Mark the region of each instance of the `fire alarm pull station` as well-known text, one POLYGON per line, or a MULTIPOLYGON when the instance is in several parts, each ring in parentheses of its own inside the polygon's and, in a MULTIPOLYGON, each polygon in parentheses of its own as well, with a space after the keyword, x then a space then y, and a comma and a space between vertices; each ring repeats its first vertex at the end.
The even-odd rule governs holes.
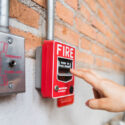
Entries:
POLYGON ((7 33, 1 32, 0 33, 0 95, 6 95, 14 93, 24 92, 25 90, 25 71, 24 49, 24 38, 7 33))
POLYGON ((58 42, 50 40, 45 40, 42 46, 43 47, 38 47, 36 51, 36 87, 37 89, 41 89, 41 93, 44 98, 50 98, 57 99, 58 108, 59 107, 60 107, 71 104, 74 102, 74 76, 70 73, 70 69, 73 68, 75 68, 75 48, 70 46, 63 43, 58 42), (40 66, 41 64, 41 68, 40 70, 40 66))

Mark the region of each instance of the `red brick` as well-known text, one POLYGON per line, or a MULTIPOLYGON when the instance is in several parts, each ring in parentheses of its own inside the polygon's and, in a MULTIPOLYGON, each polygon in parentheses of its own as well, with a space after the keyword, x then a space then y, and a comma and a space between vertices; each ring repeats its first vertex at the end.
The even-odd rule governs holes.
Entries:
MULTIPOLYGON (((110 7, 111 8, 109 12, 113 11, 114 11, 115 7, 113 4, 113 1, 111 0, 106 0, 106 1, 110 7)), ((110 15, 112 19, 115 18, 116 20, 115 16, 112 16, 110 15)), ((111 13, 107 13, 109 14, 111 13)))
POLYGON ((96 66, 101 67, 103 67, 104 63, 102 62, 104 61, 98 58, 96 58, 95 62, 96 66))
POLYGON ((107 0, 106 2, 102 0, 98 0, 100 4, 104 9, 109 16, 107 16, 103 13, 105 12, 101 12, 103 11, 99 8, 98 9, 98 14, 103 21, 109 26, 111 30, 117 34, 119 32, 117 28, 113 26, 113 22, 111 22, 114 21, 115 23, 119 25, 119 22, 117 18, 113 15, 112 10, 114 10, 114 8, 112 4, 111 0, 107 0), (107 5, 107 2, 111 7, 113 9, 109 9, 107 5), (109 18, 112 20, 112 21, 108 20, 110 19, 109 18))
POLYGON ((89 6, 91 9, 92 10, 95 12, 97 11, 97 4, 95 0, 85 0, 85 1, 89 6))
MULTIPOLYGON (((105 22, 105 24, 107 24, 110 29, 115 33, 118 34, 118 37, 121 37, 121 34, 120 34, 118 29, 112 24, 114 23, 110 21, 108 15, 107 17, 101 9, 98 9, 98 14, 101 20, 105 22)), ((111 38, 110 39, 114 38, 113 37, 112 33, 110 33, 111 35, 110 34, 111 38)))
MULTIPOLYGON (((124 14, 121 14, 121 12, 118 12, 119 11, 119 9, 117 9, 117 6, 115 6, 115 4, 113 3, 113 1, 110 0, 107 0, 108 4, 110 5, 112 11, 113 10, 114 13, 118 16, 114 16, 112 18, 116 24, 120 27, 120 30, 125 33, 124 29, 123 29, 123 26, 121 25, 121 23, 118 22, 122 22, 120 20, 120 16, 124 14)), ((120 8, 122 8, 123 9, 122 5, 120 8)), ((119 1, 118 2, 119 3, 119 1)), ((116 4, 116 5, 118 5, 116 4)), ((115 2, 115 1, 114 1, 115 2)), ((123 5, 124 6, 124 5, 123 5)), ((109 14, 109 13, 108 14, 109 14)))
POLYGON ((113 40, 117 47, 118 46, 120 48, 124 49, 125 51, 125 45, 116 37, 115 36, 113 40))
POLYGON ((125 58, 122 58, 121 63, 124 68, 125 68, 125 58))
POLYGON ((65 0, 66 3, 70 5, 70 6, 76 10, 77 10, 78 6, 78 0, 65 0))
POLYGON ((67 42, 72 44, 78 46, 80 36, 78 35, 80 34, 78 34, 65 26, 56 22, 55 25, 55 37, 56 37, 67 42))
POLYGON ((104 53, 104 57, 108 58, 109 59, 113 58, 112 57, 112 54, 106 51, 104 53))
POLYGON ((109 30, 107 28, 107 32, 106 30, 105 34, 111 41, 113 38, 113 33, 109 30))
POLYGON ((113 9, 114 8, 113 1, 110 0, 106 0, 106 1, 111 8, 113 9))
POLYGON ((114 69, 114 67, 113 63, 112 63, 108 61, 103 61, 103 66, 108 69, 114 69))
POLYGON ((122 64, 122 60, 118 57, 120 56, 113 55, 112 58, 113 62, 115 62, 121 64, 122 64))
POLYGON ((91 19, 91 21, 92 25, 93 25, 100 31, 105 35, 108 37, 111 37, 112 39, 112 34, 110 32, 103 23, 96 18, 97 17, 92 16, 91 19))
POLYGON ((11 27, 10 26, 10 31, 11 33, 25 38, 25 48, 28 52, 28 50, 38 48, 36 47, 41 46, 42 38, 36 36, 28 32, 25 32, 21 30, 11 27))
POLYGON ((79 18, 75 18, 76 26, 77 30, 82 33, 92 38, 92 39, 96 39, 96 32, 94 28, 90 25, 84 22, 79 18))
POLYGON ((123 25, 122 25, 119 23, 117 24, 123 33, 125 33, 125 29, 124 29, 123 25))
POLYGON ((90 22, 93 24, 91 25, 93 25, 100 31, 105 35, 107 36, 105 37, 109 37, 107 38, 111 39, 113 38, 113 34, 103 23, 104 20, 106 22, 108 26, 110 26, 111 29, 114 30, 114 28, 110 21, 109 20, 101 11, 102 10, 97 10, 99 11, 98 14, 102 20, 103 21, 98 20, 95 16, 91 16, 90 22))
POLYGON ((29 8, 25 5, 21 3, 16 0, 11 0, 10 3, 10 16, 13 18, 15 18, 21 22, 32 27, 38 28, 39 26, 39 21, 40 15, 35 11, 31 8, 29 8), (31 15, 32 13, 32 17, 31 15))
POLYGON ((114 52, 122 57, 125 57, 125 52, 116 47, 112 42, 108 41, 107 40, 106 47, 108 48, 114 51, 114 52))
POLYGON ((115 6, 113 5, 113 1, 109 0, 106 0, 106 4, 107 2, 110 7, 110 8, 106 10, 107 13, 114 22, 118 25, 119 25, 119 17, 118 19, 116 15, 115 17, 113 13, 115 13, 115 6))
POLYGON ((114 51, 115 52, 116 51, 116 47, 115 46, 111 41, 107 40, 106 43, 106 47, 114 51))
POLYGON ((113 31, 121 41, 125 41, 125 37, 124 36, 118 27, 116 29, 116 26, 113 30, 113 31))
POLYGON ((124 50, 120 50, 118 47, 115 52, 120 55, 120 56, 125 58, 125 51, 124 50))
POLYGON ((124 67, 121 66, 117 64, 113 64, 113 70, 120 72, 124 72, 125 71, 124 67))
POLYGON ((122 72, 121 71, 123 72, 124 70, 125 72, 125 68, 124 67, 117 64, 115 64, 111 62, 107 61, 97 58, 96 58, 95 62, 96 66, 106 68, 104 69, 110 70, 108 69, 113 70, 122 72))
POLYGON ((97 33, 97 35, 96 40, 102 44, 105 45, 106 41, 106 40, 105 36, 100 33, 97 33))
POLYGON ((114 6, 113 8, 112 1, 110 0, 105 1, 103 0, 98 0, 98 1, 102 7, 106 12, 109 16, 110 18, 116 22, 117 22, 117 20, 113 13, 114 6), (112 8, 108 8, 108 6, 106 5, 110 5, 111 7, 112 8), (107 4, 107 3, 108 3, 109 4, 107 4))
POLYGON ((90 21, 91 16, 92 16, 89 10, 88 11, 88 7, 87 9, 83 4, 81 4, 80 11, 83 16, 89 21, 90 21))
POLYGON ((46 7, 46 0, 31 0, 33 1, 40 5, 40 6, 45 7, 46 7))
POLYGON ((104 56, 104 49, 101 47, 95 44, 93 44, 92 47, 92 51, 95 55, 104 56))
POLYGON ((105 24, 107 24, 110 28, 113 32, 114 30, 113 22, 110 21, 108 15, 107 17, 101 9, 98 9, 98 14, 101 20, 105 22, 105 24))
MULTIPOLYGON (((113 64, 112 62, 111 66, 112 64, 111 69, 112 69, 119 72, 124 72, 125 70, 125 68, 124 67, 117 64, 113 64)), ((110 64, 109 63, 109 65, 110 65, 110 64)))
POLYGON ((121 16, 121 11, 116 7, 118 6, 114 7, 114 11, 116 16, 119 17, 119 21, 121 16))
POLYGON ((95 44, 93 44, 92 47, 92 52, 96 55, 108 58, 109 59, 111 59, 111 54, 109 53, 105 50, 103 50, 105 49, 95 44))
POLYGON ((107 4, 108 5, 104 0, 96 0, 99 2, 103 9, 107 10, 108 8, 107 4))
POLYGON ((68 23, 71 25, 73 25, 73 17, 74 15, 72 11, 64 6, 64 5, 57 1, 56 4, 56 13, 59 18, 68 23))
POLYGON ((81 40, 80 44, 81 48, 88 50, 91 50, 92 43, 88 40, 87 39, 82 37, 81 40))
POLYGON ((77 49, 76 51, 76 62, 80 62, 88 64, 93 64, 94 62, 94 57, 86 53, 78 51, 77 49))

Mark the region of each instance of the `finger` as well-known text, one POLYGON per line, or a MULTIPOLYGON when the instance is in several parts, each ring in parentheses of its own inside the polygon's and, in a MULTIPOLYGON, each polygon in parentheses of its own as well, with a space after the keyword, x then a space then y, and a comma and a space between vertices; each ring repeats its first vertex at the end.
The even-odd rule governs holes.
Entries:
POLYGON ((77 70, 71 69, 70 72, 76 76, 82 78, 83 79, 95 88, 99 88, 100 90, 100 81, 101 81, 100 77, 96 76, 97 75, 93 74, 94 73, 89 70, 83 70, 79 69, 77 70))
POLYGON ((102 79, 102 77, 96 73, 91 69, 90 69, 80 68, 82 69, 77 69, 84 72, 88 72, 92 74, 100 79, 102 79))
POLYGON ((74 75, 81 78, 84 77, 82 75, 82 71, 80 69, 74 70, 75 69, 70 69, 70 72, 74 75))
POLYGON ((110 109, 109 100, 106 98, 102 98, 100 99, 92 99, 87 101, 86 104, 89 108, 93 109, 104 110, 109 110, 110 109))

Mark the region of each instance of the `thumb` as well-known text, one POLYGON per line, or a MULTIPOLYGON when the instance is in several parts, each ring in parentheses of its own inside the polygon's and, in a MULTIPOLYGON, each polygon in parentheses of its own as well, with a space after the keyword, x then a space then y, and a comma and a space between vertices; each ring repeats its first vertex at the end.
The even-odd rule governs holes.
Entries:
POLYGON ((86 102, 86 104, 89 108, 94 109, 108 110, 110 107, 110 105, 108 105, 108 101, 109 102, 107 98, 102 98, 100 99, 91 99, 86 102))

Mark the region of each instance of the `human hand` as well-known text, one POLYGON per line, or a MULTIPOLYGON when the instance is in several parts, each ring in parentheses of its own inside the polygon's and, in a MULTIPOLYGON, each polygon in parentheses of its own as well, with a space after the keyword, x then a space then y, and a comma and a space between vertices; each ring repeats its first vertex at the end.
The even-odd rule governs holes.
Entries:
POLYGON ((110 80, 106 79, 103 78, 97 75, 97 74, 90 70, 84 69, 79 69, 75 70, 71 69, 70 72, 76 76, 83 79, 84 80, 90 84, 93 88, 94 97, 96 98, 92 99, 91 99, 86 102, 86 105, 92 109, 106 110, 112 112, 121 112, 125 111, 125 87, 114 82, 110 80))

